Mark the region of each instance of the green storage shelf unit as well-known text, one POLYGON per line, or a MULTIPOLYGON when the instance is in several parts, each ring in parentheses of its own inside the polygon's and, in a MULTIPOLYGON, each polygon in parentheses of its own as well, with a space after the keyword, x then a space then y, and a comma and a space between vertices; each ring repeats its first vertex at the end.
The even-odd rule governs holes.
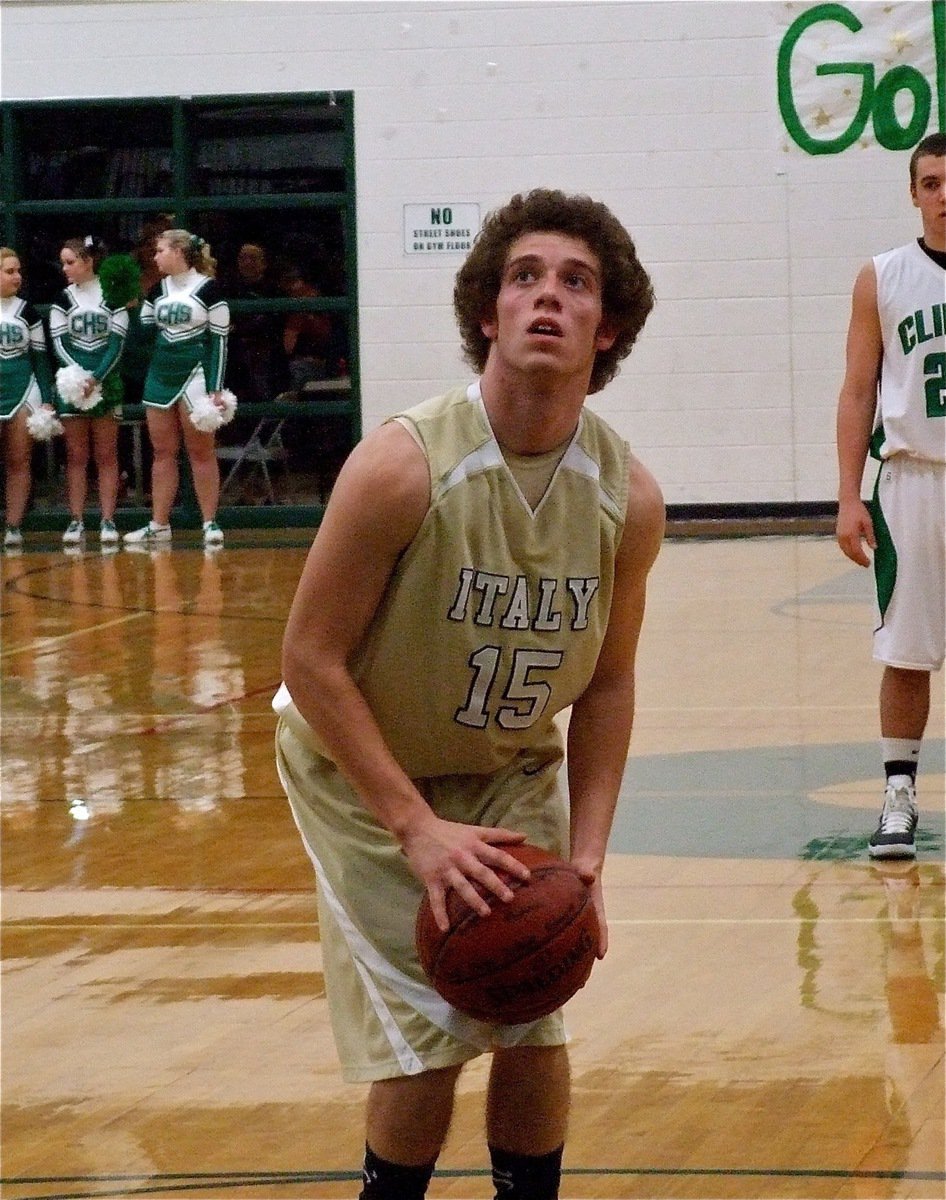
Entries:
MULTIPOLYGON (((16 248, 24 266, 24 294, 44 312, 63 285, 57 254, 64 239, 94 233, 113 251, 138 255, 147 272, 155 232, 169 223, 197 232, 210 243, 232 318, 227 384, 241 400, 235 421, 217 436, 223 485, 220 515, 222 525, 299 527, 317 524, 339 465, 361 435, 356 240, 353 97, 349 92, 3 102, 0 156, 0 209, 4 244, 16 248)), ((147 361, 134 342, 135 320, 122 366, 126 397, 119 444, 124 487, 118 518, 126 525, 147 513, 149 455, 140 397, 147 361)), ((64 449, 60 441, 34 448, 34 495, 26 528, 56 528, 65 517, 64 449)), ((184 468, 174 521, 185 527, 200 523, 188 471, 184 468)))

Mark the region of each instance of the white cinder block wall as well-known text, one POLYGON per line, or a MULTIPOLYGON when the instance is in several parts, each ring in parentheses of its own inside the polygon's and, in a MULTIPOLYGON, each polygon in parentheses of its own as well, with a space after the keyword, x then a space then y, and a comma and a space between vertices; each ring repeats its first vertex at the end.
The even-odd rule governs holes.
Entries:
POLYGON ((478 203, 483 214, 516 191, 541 185, 586 192, 606 201, 630 228, 654 281, 659 303, 622 375, 592 402, 629 440, 660 479, 670 504, 824 501, 835 497, 834 406, 841 378, 850 289, 858 267, 869 255, 918 234, 907 182, 908 151, 888 152, 870 141, 835 156, 786 153, 776 98, 776 55, 786 16, 807 5, 752 2, 545 3, 454 0, 438 3, 221 0, 176 3, 5 4, 2 16, 2 87, 4 99, 352 90, 355 102, 360 322, 364 426, 469 374, 459 359, 451 306, 452 279, 460 256, 404 255, 403 206, 410 203, 478 203))

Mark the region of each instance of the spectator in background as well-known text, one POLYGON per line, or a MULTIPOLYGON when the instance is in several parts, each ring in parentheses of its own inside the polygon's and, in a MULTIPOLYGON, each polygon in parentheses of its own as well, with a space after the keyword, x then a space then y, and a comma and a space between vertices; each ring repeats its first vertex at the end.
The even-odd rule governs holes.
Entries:
POLYGON ((174 226, 175 216, 171 213, 161 213, 142 225, 140 238, 131 253, 138 264, 141 274, 141 294, 145 298, 160 281, 162 277, 155 264, 154 257, 157 241, 161 234, 174 226))
MULTIPOLYGON (((227 370, 228 383, 244 402, 262 403, 273 399, 282 389, 285 377, 285 366, 281 335, 282 319, 274 313, 240 312, 233 317, 229 346, 227 370)), ((258 244, 247 242, 240 247, 236 261, 236 269, 226 286, 229 301, 272 299, 276 296, 276 290, 270 281, 268 257, 265 248, 258 244)))
MULTIPOLYGON (((288 362, 290 385, 295 391, 301 391, 306 383, 334 377, 338 366, 337 346, 332 316, 328 313, 299 311, 286 314, 283 329, 283 346, 288 362)), ((305 278, 298 268, 290 267, 281 275, 280 288, 284 295, 293 299, 316 298, 321 295, 320 290, 305 278)))

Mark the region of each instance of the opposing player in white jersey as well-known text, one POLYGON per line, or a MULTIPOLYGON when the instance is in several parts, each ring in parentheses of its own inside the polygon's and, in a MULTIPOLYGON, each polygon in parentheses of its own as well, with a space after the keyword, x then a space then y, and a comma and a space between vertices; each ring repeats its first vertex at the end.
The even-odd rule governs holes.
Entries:
POLYGON ((153 450, 152 485, 152 518, 146 526, 125 535, 125 545, 149 546, 171 540, 170 514, 179 486, 178 456, 182 441, 189 460, 198 504, 202 513, 204 545, 222 545, 223 533, 216 521, 220 484, 214 434, 197 428, 188 415, 207 398, 221 408, 230 319, 229 308, 214 278, 215 264, 206 241, 183 229, 165 230, 157 239, 154 262, 164 277, 143 303, 140 317, 142 329, 154 331, 153 351, 143 394, 149 436, 153 450))
POLYGON ((100 538, 102 545, 115 545, 120 538, 114 521, 119 486, 118 431, 123 393, 119 367, 128 328, 129 316, 125 307, 111 307, 104 298, 97 272, 105 255, 105 246, 92 237, 68 239, 60 249, 60 264, 68 285, 51 306, 49 316, 50 335, 56 359, 62 367, 76 366, 91 374, 85 392, 100 388, 101 398, 91 409, 78 409, 60 396, 57 408, 65 426, 67 498, 71 519, 62 537, 65 545, 78 544, 83 537, 90 451, 95 462, 101 515, 100 538))
POLYGON ((601 873, 627 752, 634 707, 634 666, 649 571, 661 544, 664 516, 660 488, 620 437, 584 401, 608 382, 632 347, 654 303, 650 282, 627 232, 603 203, 544 189, 516 197, 488 218, 456 280, 454 299, 466 356, 481 378, 408 409, 365 437, 343 467, 303 572, 285 632, 277 765, 318 880, 322 964, 335 1038, 346 1079, 369 1082, 362 1200, 416 1200, 424 1195, 448 1130, 460 1068, 477 1055, 491 1053, 485 1134, 497 1192, 509 1200, 554 1200, 558 1193, 571 1087, 562 1013, 520 1026, 491 1026, 463 1017, 433 992, 419 965, 412 935, 417 906, 426 889, 441 928, 447 928, 445 895, 453 888, 480 912, 512 896, 499 871, 524 876, 504 847, 524 838, 569 857, 591 889, 602 929, 599 956, 608 948, 601 873), (554 716, 570 706, 567 802, 558 784, 564 746, 554 716))
POLYGON ((860 272, 855 283, 847 345, 847 366, 838 404, 837 427, 839 482, 838 545, 857 564, 868 566, 872 550, 877 600, 873 657, 884 665, 880 693, 880 728, 886 783, 880 823, 869 841, 869 854, 876 858, 914 857, 916 850, 916 773, 930 709, 931 672, 941 669, 946 651, 946 364, 946 134, 932 134, 918 144, 910 160, 910 195, 920 214, 923 233, 918 240, 874 257, 860 272), (868 452, 882 460, 869 508, 862 500, 860 489, 868 452))
POLYGON ((33 442, 27 426, 30 411, 44 405, 52 407, 54 399, 51 374, 41 318, 33 306, 18 295, 22 282, 20 258, 13 249, 3 246, 0 250, 0 435, 3 445, 5 484, 5 518, 4 547, 14 551, 23 545, 21 526, 31 487, 31 458, 33 442))

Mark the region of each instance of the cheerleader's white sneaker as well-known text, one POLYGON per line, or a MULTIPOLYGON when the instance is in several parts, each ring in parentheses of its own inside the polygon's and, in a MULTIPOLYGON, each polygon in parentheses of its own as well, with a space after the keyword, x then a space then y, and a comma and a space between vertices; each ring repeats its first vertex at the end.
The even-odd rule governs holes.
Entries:
POLYGON ((211 520, 203 523, 203 539, 205 547, 218 546, 222 546, 224 539, 224 535, 222 530, 216 522, 211 520))
POLYGON ((126 533, 123 538, 124 544, 146 546, 170 541, 172 536, 171 525, 161 525, 151 521, 146 525, 136 530, 126 533))

